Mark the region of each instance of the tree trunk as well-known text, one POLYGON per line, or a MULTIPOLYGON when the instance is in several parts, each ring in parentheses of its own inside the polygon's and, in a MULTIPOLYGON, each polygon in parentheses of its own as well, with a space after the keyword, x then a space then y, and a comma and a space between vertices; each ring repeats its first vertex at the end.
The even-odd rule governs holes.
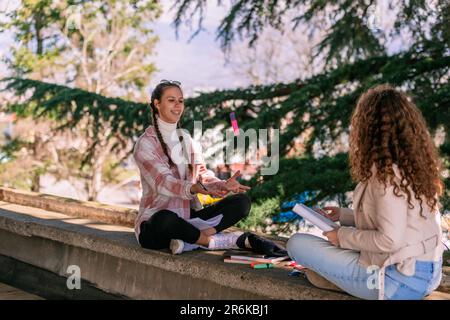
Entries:
POLYGON ((36 171, 34 172, 33 172, 32 176, 31 191, 36 192, 40 192, 40 174, 36 171))
POLYGON ((35 20, 34 18, 35 25, 34 23, 35 30, 36 42, 37 42, 36 51, 38 55, 42 55, 43 53, 43 40, 41 35, 42 25, 41 18, 42 20, 41 12, 39 12, 34 16, 35 20))
POLYGON ((92 179, 88 182, 89 186, 88 191, 88 201, 96 201, 102 187, 102 173, 103 165, 105 161, 107 153, 109 152, 109 148, 100 148, 94 153, 94 157, 92 160, 93 167, 92 170, 92 179))
MULTIPOLYGON (((40 156, 40 152, 43 145, 42 140, 38 132, 36 131, 34 132, 33 153, 33 157, 39 164, 40 156)), ((41 176, 40 169, 42 168, 37 168, 32 172, 31 185, 31 191, 35 192, 39 192, 40 190, 40 174, 41 176)))

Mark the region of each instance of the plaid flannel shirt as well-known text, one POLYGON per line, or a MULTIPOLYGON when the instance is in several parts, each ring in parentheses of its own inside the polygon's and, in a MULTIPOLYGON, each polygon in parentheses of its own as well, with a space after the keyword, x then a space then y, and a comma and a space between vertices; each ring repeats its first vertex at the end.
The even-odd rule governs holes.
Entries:
POLYGON ((181 179, 177 166, 169 167, 169 159, 165 154, 159 141, 153 126, 149 126, 136 142, 133 151, 134 160, 139 168, 142 188, 142 196, 140 202, 138 215, 135 221, 135 232, 137 239, 140 232, 140 226, 142 222, 147 220, 156 212, 164 209, 172 211, 184 219, 189 219, 190 215, 190 209, 199 210, 202 206, 197 196, 190 193, 191 186, 196 183, 197 179, 201 176, 204 184, 208 189, 217 190, 224 181, 215 177, 214 173, 206 168, 203 157, 199 148, 197 148, 190 135, 183 132, 184 141, 187 141, 186 146, 188 153, 190 162, 193 168, 193 172, 186 170, 186 180, 181 179))

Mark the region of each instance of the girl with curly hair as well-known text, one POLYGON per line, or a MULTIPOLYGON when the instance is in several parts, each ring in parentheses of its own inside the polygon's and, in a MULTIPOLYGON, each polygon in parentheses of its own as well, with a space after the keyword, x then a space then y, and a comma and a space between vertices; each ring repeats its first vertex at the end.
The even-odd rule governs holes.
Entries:
POLYGON ((443 246, 441 240, 440 214, 438 209, 439 199, 443 192, 443 184, 440 178, 441 166, 436 148, 427 129, 426 123, 421 113, 408 96, 388 85, 379 85, 362 94, 352 115, 350 133, 350 162, 352 178, 358 183, 353 195, 353 208, 326 207, 319 212, 340 223, 340 227, 324 234, 328 240, 306 234, 296 234, 290 238, 287 247, 290 256, 301 265, 313 270, 320 280, 324 278, 342 290, 362 299, 422 299, 438 287, 441 279, 443 246))

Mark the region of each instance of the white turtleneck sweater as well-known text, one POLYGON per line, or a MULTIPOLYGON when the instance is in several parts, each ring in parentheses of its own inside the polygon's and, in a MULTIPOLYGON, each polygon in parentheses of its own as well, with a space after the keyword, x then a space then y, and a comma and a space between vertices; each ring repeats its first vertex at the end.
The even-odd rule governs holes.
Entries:
POLYGON ((180 154, 179 150, 180 146, 180 142, 176 131, 177 127, 177 123, 169 123, 162 120, 158 116, 157 120, 159 129, 163 138, 164 142, 166 143, 169 154, 174 162, 177 166, 181 179, 184 180, 186 179, 186 166, 187 164, 182 161, 177 161, 172 155, 172 151, 174 148, 178 148, 173 154, 174 156, 180 154))

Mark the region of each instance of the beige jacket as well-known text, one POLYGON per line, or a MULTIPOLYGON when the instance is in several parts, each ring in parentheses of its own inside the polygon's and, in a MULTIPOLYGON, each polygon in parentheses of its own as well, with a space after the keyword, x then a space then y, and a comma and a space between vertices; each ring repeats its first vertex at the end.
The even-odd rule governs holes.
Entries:
MULTIPOLYGON (((440 213, 431 213, 424 199, 422 217, 420 213, 420 205, 418 200, 414 199, 414 195, 411 190, 413 209, 409 209, 406 197, 396 197, 393 192, 393 186, 389 186, 384 191, 384 185, 376 181, 374 176, 367 182, 358 184, 354 192, 353 209, 341 208, 340 220, 341 226, 338 232, 339 247, 360 251, 359 263, 366 267, 375 265, 381 268, 395 264, 399 272, 409 276, 415 274, 415 261, 438 261, 442 257, 443 247, 441 239, 440 213)), ((397 179, 401 179, 398 168, 395 164, 393 168, 397 179)))

